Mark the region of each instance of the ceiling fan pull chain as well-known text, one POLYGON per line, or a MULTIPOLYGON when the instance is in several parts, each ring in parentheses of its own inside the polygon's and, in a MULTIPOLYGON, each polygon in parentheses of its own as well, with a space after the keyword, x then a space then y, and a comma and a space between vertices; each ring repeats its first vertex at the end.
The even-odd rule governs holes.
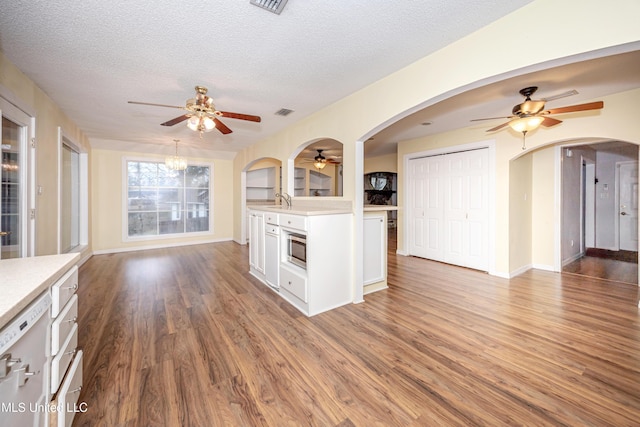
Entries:
POLYGON ((526 135, 527 131, 523 131, 522 134, 523 132, 523 142, 522 149, 523 151, 527 148, 525 146, 526 140, 526 135))

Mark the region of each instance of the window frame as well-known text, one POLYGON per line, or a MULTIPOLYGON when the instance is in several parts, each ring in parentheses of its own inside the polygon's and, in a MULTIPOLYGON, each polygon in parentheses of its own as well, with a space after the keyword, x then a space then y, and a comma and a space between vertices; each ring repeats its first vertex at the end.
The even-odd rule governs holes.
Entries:
MULTIPOLYGON (((188 238, 202 236, 211 236, 214 232, 213 208, 214 204, 213 184, 214 170, 214 164, 210 162, 189 162, 188 167, 209 167, 208 191, 209 193, 208 214, 208 230, 204 231, 200 231, 160 234, 132 236, 129 235, 129 193, 128 170, 129 162, 139 162, 159 164, 164 164, 164 159, 147 157, 136 157, 126 156, 122 158, 122 242, 129 242, 152 241, 159 240, 188 238)), ((183 185, 182 189, 186 188, 183 185)))

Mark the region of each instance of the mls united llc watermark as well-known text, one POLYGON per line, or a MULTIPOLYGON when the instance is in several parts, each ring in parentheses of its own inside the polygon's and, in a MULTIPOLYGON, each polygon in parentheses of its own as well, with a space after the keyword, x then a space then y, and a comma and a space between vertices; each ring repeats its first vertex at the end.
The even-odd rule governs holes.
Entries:
POLYGON ((81 412, 85 412, 88 410, 88 406, 86 402, 74 403, 69 402, 66 404, 55 404, 51 403, 43 404, 17 402, 0 402, 0 413, 26 413, 45 412, 52 413, 56 412, 60 413, 65 412, 69 413, 70 412, 76 413, 81 412))

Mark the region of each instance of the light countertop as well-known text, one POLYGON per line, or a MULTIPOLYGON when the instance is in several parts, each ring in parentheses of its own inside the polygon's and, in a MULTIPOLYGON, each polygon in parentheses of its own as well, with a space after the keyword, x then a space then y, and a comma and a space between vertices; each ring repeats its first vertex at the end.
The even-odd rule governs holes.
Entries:
POLYGON ((365 212, 370 211, 397 211, 399 207, 392 205, 364 205, 363 209, 365 212))
POLYGON ((285 214, 302 215, 308 216, 319 215, 346 214, 352 213, 350 209, 335 207, 309 206, 295 206, 289 207, 277 205, 266 205, 264 206, 249 206, 249 210, 255 210, 272 212, 285 214))
POLYGON ((31 302, 45 291, 61 277, 70 268, 80 260, 80 253, 66 254, 0 260, 0 328, 5 326, 31 302))

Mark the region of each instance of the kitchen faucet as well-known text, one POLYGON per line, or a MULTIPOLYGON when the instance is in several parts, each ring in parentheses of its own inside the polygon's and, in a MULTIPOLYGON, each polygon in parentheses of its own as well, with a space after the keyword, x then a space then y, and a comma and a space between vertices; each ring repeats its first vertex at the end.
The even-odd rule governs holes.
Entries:
POLYGON ((276 193, 275 196, 276 197, 281 199, 285 201, 287 205, 288 208, 292 207, 291 206, 291 196, 285 192, 286 193, 279 194, 281 193, 276 193))

